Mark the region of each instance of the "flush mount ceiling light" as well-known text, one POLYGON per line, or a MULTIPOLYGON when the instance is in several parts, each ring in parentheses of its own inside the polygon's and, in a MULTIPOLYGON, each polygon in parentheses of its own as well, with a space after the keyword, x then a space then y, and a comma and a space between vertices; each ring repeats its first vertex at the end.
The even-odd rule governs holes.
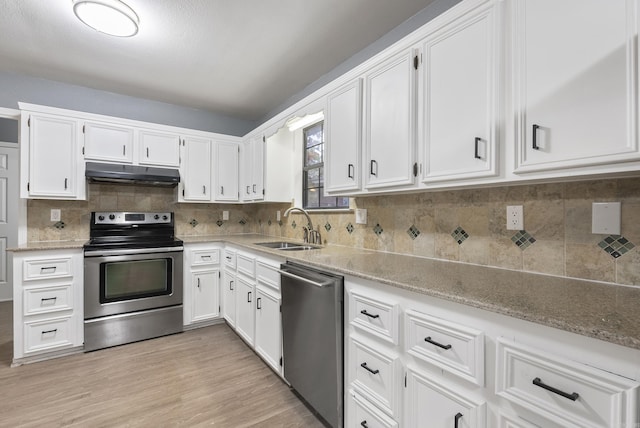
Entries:
POLYGON ((73 10, 75 14, 83 23, 100 32, 110 35, 121 37, 129 37, 137 34, 138 30, 139 19, 133 9, 121 1, 117 0, 74 0, 73 10))

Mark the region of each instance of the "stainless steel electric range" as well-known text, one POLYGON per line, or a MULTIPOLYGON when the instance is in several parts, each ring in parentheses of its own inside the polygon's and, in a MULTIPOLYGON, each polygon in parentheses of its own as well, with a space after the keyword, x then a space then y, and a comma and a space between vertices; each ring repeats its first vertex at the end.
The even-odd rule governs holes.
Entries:
POLYGON ((95 212, 91 214, 90 240, 84 247, 84 325, 85 351, 89 351, 175 333, 183 331, 183 242, 175 237, 173 212, 95 212))

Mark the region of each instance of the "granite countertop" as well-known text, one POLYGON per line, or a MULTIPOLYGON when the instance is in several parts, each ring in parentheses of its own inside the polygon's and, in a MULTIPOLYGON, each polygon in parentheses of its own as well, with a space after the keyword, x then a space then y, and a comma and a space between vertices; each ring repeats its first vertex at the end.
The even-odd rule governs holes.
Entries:
POLYGON ((237 235, 233 236, 217 236, 181 237, 185 243, 210 242, 225 242, 257 252, 279 256, 285 259, 344 274, 367 279, 392 286, 548 326, 640 350, 640 318, 637 314, 640 303, 640 287, 629 286, 502 269, 419 257, 337 246, 327 246, 317 250, 294 252, 285 252, 254 245, 258 242, 277 241, 281 239, 259 235, 237 235))
MULTIPOLYGON (((640 318, 637 314, 640 303, 640 287, 622 285, 539 274, 433 259, 338 246, 326 246, 317 250, 293 252, 285 252, 260 246, 255 243, 283 240, 291 241, 295 240, 259 235, 213 235, 209 236, 179 236, 185 244, 218 242, 227 243, 256 252, 273 255, 330 271, 362 278, 419 293, 506 315, 636 349, 640 349, 640 318)), ((81 249, 87 240, 30 242, 8 251, 26 251, 60 249, 81 249)))

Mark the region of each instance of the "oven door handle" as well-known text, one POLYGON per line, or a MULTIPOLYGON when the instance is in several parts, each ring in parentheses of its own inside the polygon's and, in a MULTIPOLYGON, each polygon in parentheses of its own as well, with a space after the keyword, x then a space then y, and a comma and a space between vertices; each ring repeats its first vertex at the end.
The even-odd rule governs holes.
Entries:
POLYGON ((130 255, 145 254, 173 252, 183 252, 183 246, 179 246, 177 247, 163 247, 147 248, 129 249, 107 250, 91 250, 84 253, 85 257, 115 256, 122 255, 130 255))

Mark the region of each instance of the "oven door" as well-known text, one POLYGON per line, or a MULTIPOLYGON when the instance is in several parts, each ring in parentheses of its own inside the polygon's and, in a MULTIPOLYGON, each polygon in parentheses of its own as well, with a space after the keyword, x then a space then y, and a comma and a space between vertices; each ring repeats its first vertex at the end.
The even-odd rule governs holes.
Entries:
POLYGON ((182 284, 183 266, 183 247, 172 248, 138 249, 133 250, 85 251, 84 268, 84 298, 85 320, 100 317, 183 304, 183 288, 182 284))

